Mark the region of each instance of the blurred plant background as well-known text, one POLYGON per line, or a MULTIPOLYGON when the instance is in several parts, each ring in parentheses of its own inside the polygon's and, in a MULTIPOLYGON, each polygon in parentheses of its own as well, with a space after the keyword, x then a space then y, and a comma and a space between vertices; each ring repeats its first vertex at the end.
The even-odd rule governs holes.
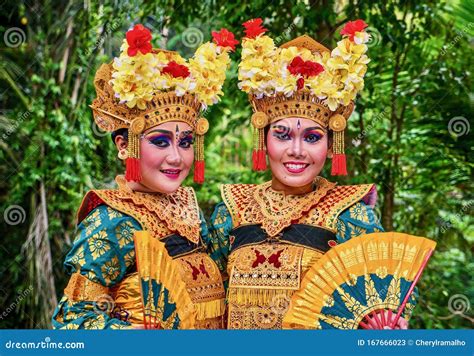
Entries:
MULTIPOLYGON (((305 32, 331 49, 339 38, 339 30, 346 21, 362 18, 370 25, 369 66, 365 88, 358 100, 356 110, 350 121, 347 142, 350 176, 336 179, 339 184, 377 183, 379 194, 377 211, 386 229, 430 237, 439 243, 419 286, 421 296, 410 326, 414 328, 473 328, 474 314, 470 306, 474 295, 472 279, 474 264, 472 257, 474 241, 472 175, 473 131, 470 126, 473 110, 472 80, 474 16, 474 3, 468 0, 450 1, 388 1, 245 0, 234 2, 204 1, 66 1, 0 1, 1 10, 0 81, 0 211, 1 215, 0 274, 0 328, 49 328, 51 314, 68 279, 61 265, 74 236, 76 211, 86 190, 114 186, 114 176, 122 170, 110 137, 95 126, 88 106, 94 97, 93 76, 99 65, 118 55, 121 41, 132 24, 143 23, 153 31, 155 46, 177 51, 189 57, 201 42, 211 39, 211 31, 226 27, 241 38, 243 34, 241 23, 251 18, 262 17, 276 43, 281 44, 305 32)), ((245 95, 237 89, 237 50, 225 90, 225 99, 206 114, 211 123, 211 132, 206 138, 206 184, 196 189, 201 206, 208 216, 219 199, 219 183, 264 182, 270 176, 250 172, 251 135, 249 129, 250 108, 245 95)), ((327 166, 322 174, 330 178, 327 166)))

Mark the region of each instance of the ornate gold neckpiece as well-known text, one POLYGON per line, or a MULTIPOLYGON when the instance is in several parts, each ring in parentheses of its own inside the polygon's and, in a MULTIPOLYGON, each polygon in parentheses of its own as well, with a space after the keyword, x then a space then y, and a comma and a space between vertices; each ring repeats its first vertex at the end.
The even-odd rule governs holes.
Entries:
POLYGON ((286 195, 282 192, 276 191, 271 188, 271 181, 257 186, 252 194, 258 206, 258 220, 269 235, 274 237, 286 227, 291 225, 294 221, 298 220, 313 207, 332 189, 336 186, 336 183, 332 183, 321 177, 317 177, 314 182, 316 189, 309 193, 300 195, 286 195))
MULTIPOLYGON (((138 219, 146 224, 144 225, 164 224, 172 231, 177 231, 180 235, 185 237, 195 243, 199 243, 200 231, 200 221, 199 210, 194 191, 188 187, 180 187, 174 194, 149 193, 133 191, 127 184, 124 176, 117 176, 116 181, 118 185, 118 196, 123 199, 131 200, 135 205, 144 207, 155 214, 161 220, 153 222, 148 219, 138 219)), ((147 229, 153 230, 153 226, 146 226, 147 229)))

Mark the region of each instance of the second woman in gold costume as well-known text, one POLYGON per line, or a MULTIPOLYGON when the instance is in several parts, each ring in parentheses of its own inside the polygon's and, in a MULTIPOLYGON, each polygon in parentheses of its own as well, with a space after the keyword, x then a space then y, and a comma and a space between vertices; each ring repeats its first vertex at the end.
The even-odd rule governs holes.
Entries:
MULTIPOLYGON (((214 251, 212 255, 221 269, 227 285, 228 329, 280 329, 291 298, 299 289, 306 273, 329 249, 357 235, 383 231, 373 210, 376 199, 375 184, 340 186, 319 175, 328 157, 332 159, 332 174, 346 174, 343 133, 354 106, 353 100, 362 87, 368 59, 365 53, 368 36, 364 31, 365 24, 360 20, 346 26, 342 33, 346 36, 332 52, 308 36, 302 36, 277 48, 270 37, 265 34, 261 18, 244 23, 246 35, 242 43, 242 60, 239 66, 239 87, 248 94, 254 113, 251 120, 255 133, 255 146, 253 154, 254 170, 265 170, 267 153, 273 180, 262 184, 224 184, 221 189, 223 202, 218 204, 211 218, 214 251)), ((345 323, 349 325, 362 316, 352 315, 345 323)), ((325 326, 338 328, 339 324, 325 326)))

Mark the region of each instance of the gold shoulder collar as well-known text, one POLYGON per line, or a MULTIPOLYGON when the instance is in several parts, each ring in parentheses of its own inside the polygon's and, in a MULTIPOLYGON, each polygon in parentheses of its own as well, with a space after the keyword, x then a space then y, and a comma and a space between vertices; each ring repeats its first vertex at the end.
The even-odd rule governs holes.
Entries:
POLYGON ((316 189, 310 193, 302 195, 286 195, 271 188, 271 182, 267 182, 259 185, 223 185, 221 190, 223 199, 231 214, 234 227, 246 224, 260 224, 269 236, 274 236, 281 232, 282 230, 301 218, 306 213, 319 203, 321 199, 327 195, 336 185, 336 183, 332 183, 321 177, 317 177, 315 180, 316 189))
POLYGON ((101 199, 105 204, 134 218, 147 230, 155 237, 160 238, 175 232, 186 238, 193 243, 198 243, 200 239, 200 219, 199 210, 194 190, 190 187, 180 187, 174 194, 148 193, 132 191, 125 183, 123 176, 119 176, 116 180, 118 184, 118 189, 108 190, 95 190, 88 192, 82 203, 78 213, 78 221, 84 218, 87 213, 89 202, 97 197, 101 199), (162 229, 164 225, 167 229, 162 229))
POLYGON ((231 215, 234 227, 240 225, 241 221, 240 216, 242 215, 241 212, 242 207, 246 206, 252 201, 253 191, 258 185, 253 184, 222 184, 221 187, 221 195, 223 200, 231 215))
MULTIPOLYGON (((331 190, 323 200, 315 207, 320 213, 315 215, 319 216, 321 221, 318 224, 326 227, 335 231, 338 216, 346 209, 363 199, 368 205, 373 206, 375 205, 376 188, 374 184, 362 184, 360 185, 356 185, 338 186, 331 190)), ((313 215, 311 211, 309 216, 313 215)))

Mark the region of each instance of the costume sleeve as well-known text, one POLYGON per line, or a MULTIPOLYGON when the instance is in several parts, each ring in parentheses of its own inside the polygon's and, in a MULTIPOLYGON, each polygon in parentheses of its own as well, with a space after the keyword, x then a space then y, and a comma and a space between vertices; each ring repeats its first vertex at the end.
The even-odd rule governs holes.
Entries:
POLYGON ((225 204, 222 202, 217 205, 211 217, 209 227, 210 242, 209 247, 209 251, 211 258, 215 261, 224 277, 226 274, 227 262, 230 245, 229 240, 230 232, 232 229, 232 218, 225 204))
POLYGON ((130 327, 130 323, 110 317, 113 307, 113 299, 108 293, 108 288, 118 284, 135 264, 135 256, 133 236, 135 231, 143 229, 136 220, 105 205, 101 205, 89 213, 87 217, 79 224, 78 231, 72 247, 66 257, 64 264, 66 271, 71 274, 71 278, 62 298, 54 312, 52 319, 53 329, 92 329, 125 328, 130 327))
POLYGON ((339 244, 340 243, 344 242, 355 236, 377 232, 382 232, 384 231, 373 209, 362 201, 360 201, 346 209, 340 214, 336 223, 336 230, 337 228, 336 236, 339 244))

